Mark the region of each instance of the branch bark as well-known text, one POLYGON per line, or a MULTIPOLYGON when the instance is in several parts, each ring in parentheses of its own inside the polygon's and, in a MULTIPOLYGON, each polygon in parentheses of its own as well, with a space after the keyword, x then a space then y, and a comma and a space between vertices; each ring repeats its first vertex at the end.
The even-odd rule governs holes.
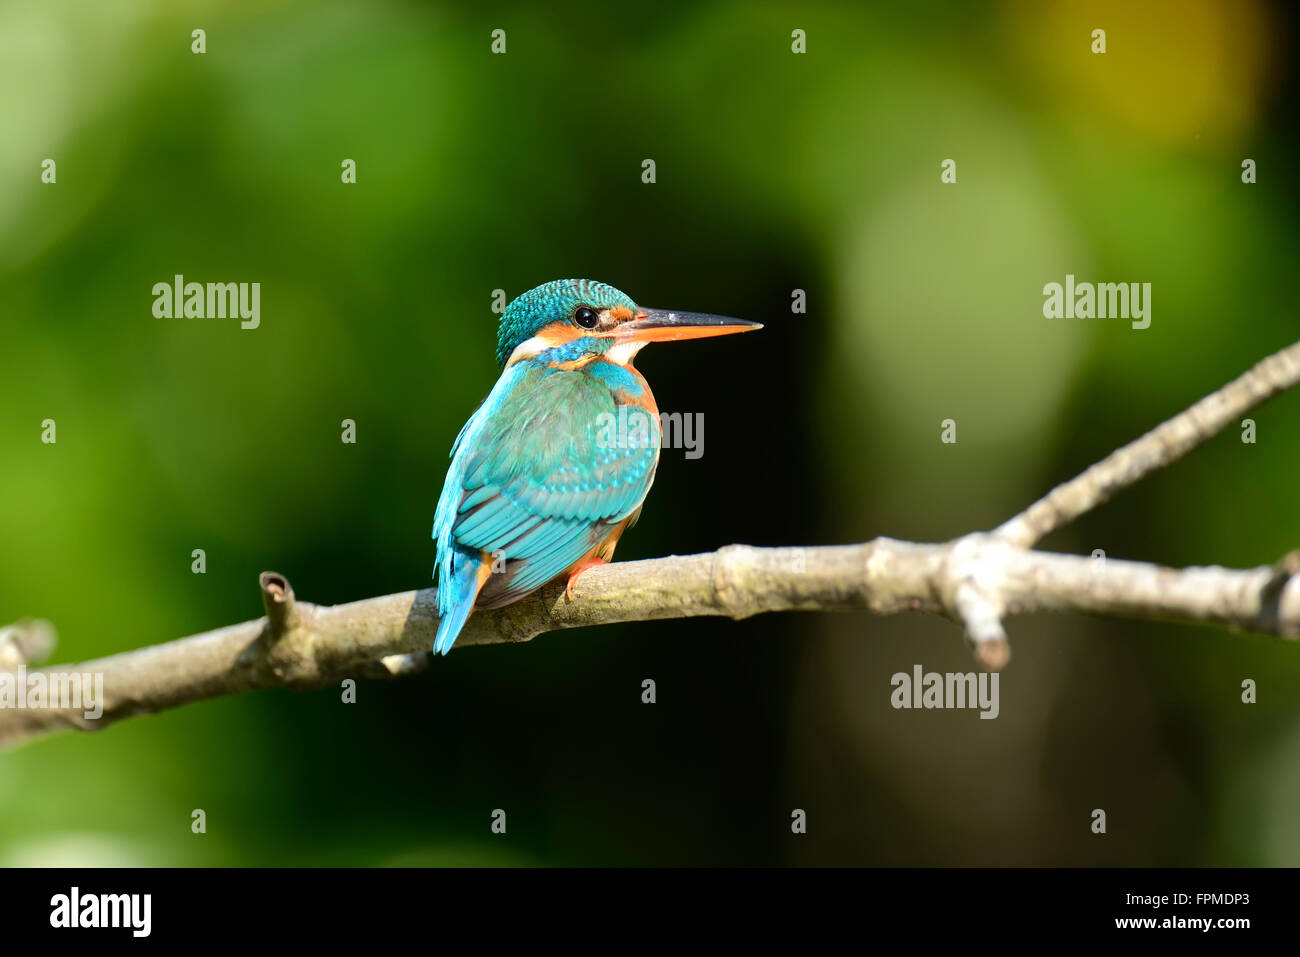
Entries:
MULTIPOLYGON (((583 573, 570 600, 560 585, 550 586, 517 604, 472 615, 456 647, 528 640, 549 631, 612 623, 701 616, 744 618, 764 612, 865 610, 879 615, 919 611, 944 616, 963 626, 982 667, 1002 668, 1010 656, 1002 620, 1013 614, 1063 611, 1223 625, 1289 639, 1300 637, 1300 550, 1273 565, 1244 570, 1217 567, 1174 569, 1138 562, 1090 558, 1030 550, 1039 538, 1203 442, 1251 408, 1300 381, 1300 341, 1255 366, 1251 371, 1092 467, 992 532, 972 534, 938 545, 879 538, 860 545, 760 549, 736 544, 712 553, 604 565, 583 573)), ((259 580, 266 615, 260 619, 100 659, 30 673, 103 675, 102 716, 89 720, 81 707, 0 707, 0 747, 62 729, 97 730, 119 720, 213 697, 268 687, 316 687, 351 676, 408 673, 432 646, 437 626, 435 590, 410 591, 331 607, 299 602, 285 577, 268 571, 259 580)), ((0 684, 49 647, 48 624, 32 621, 0 630, 0 684)))

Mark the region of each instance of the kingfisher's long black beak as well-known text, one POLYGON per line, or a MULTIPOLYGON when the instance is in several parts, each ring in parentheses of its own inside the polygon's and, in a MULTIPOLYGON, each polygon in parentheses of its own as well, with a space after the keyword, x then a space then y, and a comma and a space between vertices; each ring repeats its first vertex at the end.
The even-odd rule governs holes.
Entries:
POLYGON ((641 307, 635 317, 617 326, 611 334, 621 342, 651 342, 674 341, 724 335, 762 329, 761 324, 745 320, 707 314, 650 309, 641 307))

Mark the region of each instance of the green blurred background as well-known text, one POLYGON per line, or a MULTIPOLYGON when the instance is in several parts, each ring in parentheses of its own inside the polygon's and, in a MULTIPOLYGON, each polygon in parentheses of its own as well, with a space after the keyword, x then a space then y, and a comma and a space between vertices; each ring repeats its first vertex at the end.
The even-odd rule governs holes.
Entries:
MULTIPOLYGON (((311 2, 230 3, 0 2, 0 450, 0 622, 39 615, 60 629, 56 661, 74 662, 258 616, 257 572, 283 571, 302 598, 328 604, 428 585, 433 560, 429 529, 453 436, 495 379, 492 297, 567 275, 604 279, 650 305, 726 313, 765 322, 760 335, 649 349, 640 362, 664 410, 705 414, 704 458, 667 450, 640 524, 621 543, 620 559, 758 545, 948 538, 997 524, 1047 489, 1297 338, 1294 24, 1285 8, 1234 2, 915 3, 893 11, 829 4, 495 5, 311 2), (196 281, 260 281, 262 324, 153 318, 151 286, 178 273, 196 281), (1042 286, 1072 273, 1082 280, 1152 282, 1151 328, 1103 319, 1044 320, 1042 286), (957 419, 957 445, 939 443, 941 419, 957 419), (942 159, 957 160, 958 184, 940 184, 942 159), (57 185, 39 182, 43 158, 57 159, 57 185), (357 444, 340 443, 341 419, 357 420, 357 444), (1241 184, 1243 158, 1258 162, 1258 185, 1241 184), (40 443, 42 419, 57 420, 57 445, 40 443), (807 290, 808 314, 790 314, 793 289, 807 290), (340 183, 342 159, 357 160, 358 183, 340 183), (207 30, 207 54, 190 53, 192 29, 207 30), (1090 53, 1092 29, 1107 30, 1107 54, 1090 53), (207 550, 207 574, 191 574, 192 549, 207 550), (489 53, 494 28, 506 30, 507 54, 489 53), (657 161, 657 183, 641 183, 642 159, 657 161), (793 29, 807 31, 807 54, 791 53, 793 29)), ((58 735, 0 755, 0 863, 203 864, 948 863, 1300 864, 1300 648, 1221 630, 1065 616, 1015 619, 999 717, 890 709, 893 672, 972 668, 958 629, 937 619, 802 614, 741 621, 693 620, 564 632, 521 646, 461 649, 411 680, 362 683, 354 706, 335 690, 256 693, 124 722, 98 735, 58 735), (808 811, 808 834, 790 834, 791 808, 808 811), (489 833, 492 809, 508 811, 508 835, 489 833), (1109 834, 1090 833, 1091 809, 1108 811, 1109 834), (1240 703, 1242 679, 1258 681, 1259 704, 1240 703), (645 677, 658 681, 659 704, 639 703, 645 677), (192 809, 206 810, 207 834, 190 833, 192 809)), ((1177 564, 1263 565, 1300 544, 1300 394, 1260 408, 1255 445, 1230 432, 1049 539, 1044 547, 1177 564)))

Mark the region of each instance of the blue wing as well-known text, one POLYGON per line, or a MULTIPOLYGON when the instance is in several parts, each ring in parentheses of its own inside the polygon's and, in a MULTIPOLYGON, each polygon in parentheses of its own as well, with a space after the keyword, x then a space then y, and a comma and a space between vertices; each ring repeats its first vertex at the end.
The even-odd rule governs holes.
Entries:
POLYGON ((534 368, 522 363, 507 369, 491 394, 459 435, 433 527, 438 549, 440 627, 436 651, 449 649, 478 597, 479 608, 509 604, 550 581, 583 558, 621 522, 638 509, 652 483, 660 446, 659 419, 637 406, 619 407, 607 383, 583 371, 534 368), (496 571, 482 578, 485 561, 496 571))

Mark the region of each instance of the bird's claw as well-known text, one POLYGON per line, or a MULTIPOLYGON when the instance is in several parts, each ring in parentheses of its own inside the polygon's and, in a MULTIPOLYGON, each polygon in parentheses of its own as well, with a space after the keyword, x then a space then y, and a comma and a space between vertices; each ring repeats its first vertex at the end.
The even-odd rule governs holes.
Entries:
POLYGON ((573 589, 578 578, 582 573, 590 568, 609 563, 604 559, 593 556, 579 564, 570 574, 566 584, 565 591, 566 596, 571 602, 574 598, 573 589))

